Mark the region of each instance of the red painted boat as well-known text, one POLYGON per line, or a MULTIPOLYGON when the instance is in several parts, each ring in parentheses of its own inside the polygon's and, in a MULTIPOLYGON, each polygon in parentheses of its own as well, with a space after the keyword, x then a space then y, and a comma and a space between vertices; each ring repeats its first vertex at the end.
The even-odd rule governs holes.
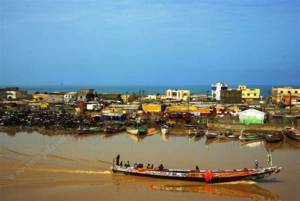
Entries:
POLYGON ((199 170, 177 169, 151 168, 143 168, 139 166, 132 167, 127 165, 123 166, 117 165, 113 163, 112 171, 116 173, 124 173, 124 174, 140 176, 157 178, 181 180, 203 182, 209 183, 228 182, 244 180, 257 180, 262 179, 268 176, 279 173, 282 168, 275 166, 260 168, 251 169, 243 168, 245 169, 222 170, 199 170))

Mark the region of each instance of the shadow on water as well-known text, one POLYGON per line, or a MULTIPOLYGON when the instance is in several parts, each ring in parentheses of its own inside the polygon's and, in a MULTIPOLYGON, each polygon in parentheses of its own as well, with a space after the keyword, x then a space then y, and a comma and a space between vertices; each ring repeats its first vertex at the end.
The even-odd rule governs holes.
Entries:
POLYGON ((257 183, 284 183, 284 181, 276 179, 277 178, 270 178, 266 179, 263 179, 258 181, 257 183))
MULTIPOLYGON (((237 182, 224 183, 212 184, 199 183, 180 181, 167 180, 146 178, 134 176, 129 176, 117 174, 113 174, 112 177, 114 183, 118 189, 120 189, 131 183, 142 185, 147 187, 149 191, 155 191, 178 192, 182 192, 197 193, 209 195, 224 196, 230 197, 247 199, 254 200, 260 200, 279 201, 281 200, 280 196, 258 185, 257 183, 249 181, 249 182, 245 181, 237 182)), ((272 182, 282 182, 273 180, 272 182)))

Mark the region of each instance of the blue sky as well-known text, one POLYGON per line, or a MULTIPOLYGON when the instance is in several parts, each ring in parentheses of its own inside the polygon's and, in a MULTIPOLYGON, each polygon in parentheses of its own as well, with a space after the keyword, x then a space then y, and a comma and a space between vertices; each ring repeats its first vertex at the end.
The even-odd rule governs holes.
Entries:
POLYGON ((0 85, 56 85, 62 83, 66 85, 176 85, 198 85, 209 84, 219 80, 234 84, 240 83, 253 84, 300 84, 300 0, 166 0, 92 0, 0 0, 0 85))

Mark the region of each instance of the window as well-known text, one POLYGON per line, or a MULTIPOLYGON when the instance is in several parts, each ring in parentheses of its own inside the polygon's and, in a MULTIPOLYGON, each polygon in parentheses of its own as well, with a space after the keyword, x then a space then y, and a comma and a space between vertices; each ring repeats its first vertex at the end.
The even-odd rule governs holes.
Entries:
POLYGON ((295 91, 295 94, 299 93, 297 92, 299 91, 295 91))
POLYGON ((254 92, 254 96, 257 96, 256 92, 255 94, 254 92))
POLYGON ((283 92, 284 91, 280 91, 281 95, 283 92))
POLYGON ((291 92, 292 91, 288 91, 289 95, 291 92))
POLYGON ((250 93, 248 93, 247 96, 250 96, 250 93))

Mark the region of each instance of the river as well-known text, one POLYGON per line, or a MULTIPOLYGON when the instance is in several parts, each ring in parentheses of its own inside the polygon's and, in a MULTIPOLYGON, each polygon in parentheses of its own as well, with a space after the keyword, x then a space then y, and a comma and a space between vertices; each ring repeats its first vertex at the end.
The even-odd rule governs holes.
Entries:
POLYGON ((15 134, 0 133, 0 200, 6 201, 29 200, 79 200, 145 200, 242 200, 299 200, 300 194, 299 188, 300 180, 300 143, 287 139, 282 143, 269 145, 264 142, 257 142, 249 144, 242 144, 238 141, 208 141, 204 138, 194 138, 156 135, 138 139, 125 133, 114 135, 95 135, 83 136, 61 135, 49 136, 34 132, 19 132, 15 134), (112 174, 110 170, 112 158, 119 153, 123 161, 150 163, 157 166, 162 162, 166 168, 193 168, 197 165, 202 169, 235 168, 253 167, 256 158, 262 166, 267 165, 265 161, 267 150, 272 152, 273 164, 284 167, 281 173, 259 182, 238 182, 222 184, 205 184, 199 183, 136 177, 117 174, 112 174))

